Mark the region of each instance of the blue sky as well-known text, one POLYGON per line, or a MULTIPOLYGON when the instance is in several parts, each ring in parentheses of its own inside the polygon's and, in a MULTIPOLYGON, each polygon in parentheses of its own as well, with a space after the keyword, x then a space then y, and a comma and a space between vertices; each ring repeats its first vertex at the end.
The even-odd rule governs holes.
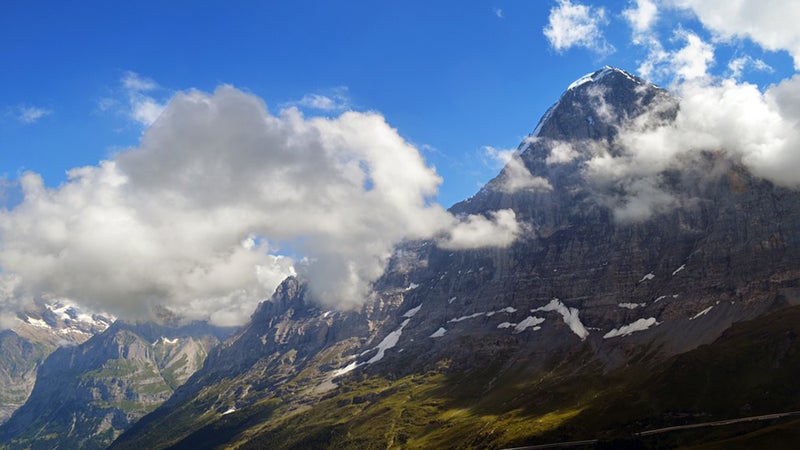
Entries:
MULTIPOLYGON (((0 173, 13 180, 21 170, 40 172, 49 187, 63 182, 68 168, 96 163, 120 149, 136 145, 143 128, 117 109, 102 110, 103 99, 125 100, 120 81, 128 70, 157 83, 160 88, 151 94, 163 102, 176 91, 192 88, 209 91, 221 84, 230 84, 263 97, 272 112, 309 94, 340 96, 350 109, 379 111, 402 136, 422 149, 425 158, 444 178, 438 199, 445 207, 472 194, 498 170, 483 159, 482 147, 512 148, 534 128, 540 116, 572 80, 607 63, 635 72, 646 51, 631 43, 631 29, 620 13, 631 5, 626 1, 603 2, 607 20, 602 31, 616 50, 606 55, 580 46, 556 52, 543 33, 555 1, 319 2, 199 2, 85 2, 4 2, 0 16, 0 50, 6 63, 0 74, 0 112, 0 173), (23 108, 41 108, 48 114, 29 124, 18 120, 23 108)), ((744 41, 718 50, 720 62, 715 69, 725 69, 724 53, 743 49, 781 69, 792 68, 787 54, 763 52, 744 41)), ((307 114, 335 114, 339 112, 304 108, 307 114)), ((663 33, 670 33, 677 23, 665 21, 663 33)), ((687 16, 680 26, 696 25, 696 21, 687 16)), ((696 26, 705 39, 710 34, 696 26)))
MULTIPOLYGON (((443 209, 473 194, 506 164, 517 179, 501 188, 548 191, 553 185, 514 160, 513 151, 572 81, 607 64, 620 67, 668 88, 682 98, 682 109, 674 125, 625 130, 619 143, 626 151, 618 157, 588 155, 580 167, 585 178, 613 176, 621 198, 605 197, 617 217, 640 221, 683 203, 658 187, 658 171, 678 167, 698 151, 724 151, 761 177, 792 188, 800 188, 800 76, 800 10, 793 0, 625 0, 601 2, 550 0, 348 2, 45 1, 3 2, 0 9, 0 200, 0 329, 8 325, 6 312, 26 309, 34 298, 66 298, 97 310, 141 316, 150 305, 160 304, 188 317, 229 325, 241 323, 287 274, 305 275, 319 301, 328 307, 355 308, 366 298, 396 244, 404 239, 430 239, 443 249, 506 247, 537 225, 520 222, 510 208, 467 217, 453 216, 443 209)), ((565 150, 555 161, 567 161, 577 153, 565 150)))

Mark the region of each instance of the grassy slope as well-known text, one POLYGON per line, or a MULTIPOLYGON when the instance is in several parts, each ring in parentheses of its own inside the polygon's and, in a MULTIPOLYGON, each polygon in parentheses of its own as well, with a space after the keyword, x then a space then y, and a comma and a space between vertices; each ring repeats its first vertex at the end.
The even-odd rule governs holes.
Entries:
MULTIPOLYGON (((353 374, 321 400, 303 407, 272 398, 223 417, 211 412, 201 415, 188 435, 172 436, 180 448, 319 448, 496 448, 579 439, 599 438, 608 441, 630 438, 636 432, 660 427, 800 409, 800 386, 795 381, 800 369, 800 307, 785 309, 751 322, 737 324, 714 343, 652 366, 642 362, 610 373, 602 373, 598 365, 585 364, 586 355, 579 352, 564 361, 555 361, 545 372, 521 365, 509 356, 499 356, 477 371, 452 370, 458 362, 442 361, 428 372, 389 379, 377 375, 353 374)), ((705 445, 697 448, 744 448, 793 442, 800 432, 800 422, 751 424, 672 433, 629 442, 652 448, 705 445)), ((205 405, 189 403, 184 406, 199 414, 205 405)), ((164 437, 151 435, 155 443, 164 437)))

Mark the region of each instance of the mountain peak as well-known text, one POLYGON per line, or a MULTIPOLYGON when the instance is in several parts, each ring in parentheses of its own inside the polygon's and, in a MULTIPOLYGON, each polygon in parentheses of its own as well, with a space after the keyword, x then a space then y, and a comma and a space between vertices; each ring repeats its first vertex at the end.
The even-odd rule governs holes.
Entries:
POLYGON ((666 98, 670 94, 657 86, 622 69, 610 66, 603 67, 572 82, 554 105, 550 107, 541 119, 530 137, 541 137, 556 140, 594 139, 605 139, 614 136, 621 121, 640 115, 657 98, 666 98))
POLYGON ((599 82, 604 80, 608 80, 621 77, 639 85, 643 85, 647 83, 640 78, 637 77, 622 69, 607 65, 598 70, 585 75, 576 80, 568 86, 567 91, 570 91, 588 83, 595 82, 599 82))

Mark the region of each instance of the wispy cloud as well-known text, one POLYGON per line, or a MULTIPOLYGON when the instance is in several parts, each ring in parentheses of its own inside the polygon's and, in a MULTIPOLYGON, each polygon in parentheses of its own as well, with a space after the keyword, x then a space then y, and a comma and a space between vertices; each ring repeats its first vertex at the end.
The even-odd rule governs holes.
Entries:
POLYGON ((17 106, 17 112, 16 116, 19 121, 25 124, 32 124, 37 122, 41 119, 52 114, 54 112, 51 109, 33 106, 17 106))
POLYGON ((348 93, 348 88, 344 86, 340 86, 323 93, 310 93, 305 95, 299 100, 283 103, 282 108, 291 107, 297 107, 303 109, 327 112, 341 112, 350 108, 350 101, 348 93))
POLYGON ((493 8, 493 12, 496 17, 500 19, 504 19, 505 17, 505 15, 503 9, 499 8, 493 8))
POLYGON ((96 105, 101 112, 112 111, 125 116, 132 121, 147 128, 156 121, 163 111, 170 95, 167 90, 151 79, 131 71, 126 71, 119 80, 120 86, 113 96, 101 98, 96 105), (160 93, 167 95, 158 95, 160 93))
POLYGON ((737 79, 741 77, 745 71, 750 70, 748 71, 766 72, 770 73, 775 72, 773 68, 761 59, 754 58, 749 55, 745 55, 729 60, 728 67, 731 77, 737 79))
POLYGON ((553 189, 549 181, 545 178, 538 176, 534 176, 525 165, 517 151, 513 149, 502 150, 486 145, 483 149, 486 155, 498 166, 503 169, 497 179, 499 190, 508 193, 512 193, 520 191, 545 192, 553 189))

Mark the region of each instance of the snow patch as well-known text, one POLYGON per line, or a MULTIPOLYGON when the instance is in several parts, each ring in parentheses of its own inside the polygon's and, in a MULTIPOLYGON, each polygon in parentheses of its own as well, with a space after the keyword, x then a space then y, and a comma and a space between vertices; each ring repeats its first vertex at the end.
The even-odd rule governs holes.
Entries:
POLYGON ((31 325, 35 327, 42 328, 52 328, 43 320, 37 319, 30 317, 26 317, 26 322, 31 325))
POLYGON ((651 280, 656 277, 655 276, 652 272, 645 275, 644 276, 639 282, 640 283, 651 280))
POLYGON ((491 317, 496 314, 501 313, 513 313, 517 311, 517 309, 509 306, 496 311, 480 312, 456 318, 448 320, 448 323, 454 323, 482 316, 491 317))
POLYGON ((153 343, 155 345, 161 342, 168 345, 173 345, 177 344, 179 340, 178 338, 170 339, 166 337, 162 336, 157 341, 153 343))
POLYGON ((417 284, 412 282, 412 283, 408 284, 410 285, 403 290, 408 291, 415 289, 420 286, 417 284))
POLYGON ((713 305, 699 312, 695 315, 688 320, 693 320, 706 314, 712 310, 714 306, 713 305))
POLYGON ((448 300, 448 304, 452 304, 457 298, 458 297, 453 297, 448 300))
POLYGON ((590 334, 579 319, 579 310, 576 308, 567 308, 558 298, 554 298, 545 306, 531 310, 531 312, 535 312, 542 311, 546 312, 551 311, 555 311, 562 315, 563 320, 576 335, 583 341, 590 334))
POLYGON ((632 310, 637 308, 646 306, 646 303, 619 303, 618 305, 619 307, 628 309, 632 310))
POLYGON ((396 346, 402 333, 404 327, 409 323, 410 319, 406 319, 401 325, 398 329, 390 333, 377 345, 377 354, 367 361, 367 364, 371 364, 379 361, 385 356, 385 351, 392 348, 396 346))
POLYGON ((477 313, 476 313, 469 315, 460 317, 452 319, 449 320, 448 323, 455 323, 474 318, 485 315, 487 313, 481 312, 477 313))
POLYGON ((407 311, 402 317, 406 318, 410 318, 412 317, 421 309, 422 305, 420 305, 407 311))
POLYGON ((504 329, 513 327, 517 325, 516 323, 505 322, 501 322, 503 323, 498 324, 497 328, 500 329, 504 329))
POLYGON ((333 370, 332 378, 335 378, 346 374, 352 371, 361 365, 361 364, 358 363, 354 361, 343 368, 338 369, 334 371, 333 370))
POLYGON ((528 316, 518 324, 515 326, 514 331, 515 334, 524 331, 525 329, 534 327, 544 322, 546 319, 533 316, 528 316))
POLYGON ((441 327, 439 329, 429 336, 432 338, 437 338, 441 337, 445 335, 447 331, 445 328, 441 327))
POLYGON ((685 264, 682 265, 674 271, 672 272, 672 276, 674 276, 681 271, 685 269, 685 264))
POLYGON ((222 415, 225 415, 233 413, 237 411, 238 410, 234 407, 230 407, 229 409, 222 413, 222 415))
POLYGON ((658 324, 655 318, 653 317, 646 319, 639 319, 632 323, 613 329, 604 335, 603 338, 606 339, 621 336, 626 336, 635 332, 647 330, 652 326, 658 324))

